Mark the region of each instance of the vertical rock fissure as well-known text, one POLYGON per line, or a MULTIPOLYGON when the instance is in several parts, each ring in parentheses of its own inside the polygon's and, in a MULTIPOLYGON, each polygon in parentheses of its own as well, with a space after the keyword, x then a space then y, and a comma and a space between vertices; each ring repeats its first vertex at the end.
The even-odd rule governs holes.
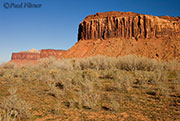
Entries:
POLYGON ((146 17, 144 15, 144 37, 147 38, 147 29, 146 24, 147 20, 146 22, 146 17))
POLYGON ((134 32, 134 16, 132 19, 132 27, 131 25, 132 31, 132 37, 135 37, 134 32))
POLYGON ((178 24, 174 24, 174 22, 168 21, 159 17, 155 17, 148 15, 136 14, 131 16, 124 14, 122 14, 122 16, 111 15, 103 16, 103 14, 96 14, 94 17, 97 19, 93 19, 93 17, 94 16, 90 16, 92 19, 86 18, 79 26, 78 40, 98 39, 114 38, 132 38, 132 37, 136 39, 143 38, 155 38, 173 36, 178 35, 179 33, 180 26, 178 24), (99 18, 96 17, 100 16, 99 17, 99 18))
POLYGON ((142 17, 138 16, 138 31, 139 29, 138 33, 138 37, 136 38, 140 38, 141 32, 141 21, 140 23, 141 18, 142 17))

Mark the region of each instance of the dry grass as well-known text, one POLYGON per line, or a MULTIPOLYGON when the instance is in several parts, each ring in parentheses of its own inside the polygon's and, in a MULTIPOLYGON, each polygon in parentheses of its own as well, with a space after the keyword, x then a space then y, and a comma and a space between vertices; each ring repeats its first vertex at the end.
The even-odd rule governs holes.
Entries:
MULTIPOLYGON (((13 64, 0 67, 0 96, 1 108, 8 112, 1 116, 0 120, 8 115, 13 120, 11 113, 14 112, 13 116, 17 116, 22 118, 29 117, 29 106, 22 100, 26 100, 31 103, 31 111, 40 112, 44 114, 40 116, 45 116, 49 114, 64 117, 65 120, 68 117, 61 111, 65 109, 89 111, 97 113, 101 111, 105 111, 109 114, 118 114, 124 112, 128 113, 130 116, 133 112, 137 112, 151 120, 178 120, 180 113, 180 72, 175 69, 174 62, 162 62, 145 58, 140 58, 136 56, 131 56, 115 58, 111 57, 98 56, 84 59, 70 59, 56 60, 55 58, 43 59, 38 65, 26 65, 19 67, 13 64), (13 91, 12 86, 13 84, 19 91, 13 91), (8 88, 12 91, 7 92, 8 88)), ((36 119, 38 115, 34 115, 31 119, 36 119)), ((130 117, 128 119, 137 120, 139 119, 130 117)), ((80 117, 81 121, 86 118, 80 117)))
MULTIPOLYGON (((176 70, 178 63, 176 60, 173 60, 169 62, 158 61, 158 60, 146 58, 147 57, 139 57, 135 55, 129 55, 127 56, 120 56, 117 58, 104 56, 100 56, 90 57, 82 59, 62 59, 58 60, 52 57, 38 60, 40 63, 32 67, 43 68, 50 68, 66 70, 83 70, 90 69, 99 70, 116 69, 130 71, 140 70, 145 71, 164 70, 176 70)), ((3 67, 6 68, 13 68, 16 66, 13 64, 8 64, 3 67)), ((25 67, 29 67, 29 65, 25 65, 25 67)))
POLYGON ((31 117, 31 113, 29 112, 30 108, 29 104, 23 100, 19 98, 18 97, 16 93, 17 89, 18 88, 13 87, 8 90, 10 94, 11 95, 3 99, 1 103, 0 104, 1 116, 0 116, 1 121, 11 121, 26 120, 26 119, 31 117))

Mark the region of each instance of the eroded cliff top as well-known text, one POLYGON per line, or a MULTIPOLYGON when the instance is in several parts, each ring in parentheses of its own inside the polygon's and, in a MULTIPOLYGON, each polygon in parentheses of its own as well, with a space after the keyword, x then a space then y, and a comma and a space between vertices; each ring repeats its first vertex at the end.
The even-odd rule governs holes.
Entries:
POLYGON ((88 20, 101 18, 112 17, 112 16, 119 17, 131 16, 144 15, 142 14, 131 12, 121 12, 115 11, 111 11, 109 12, 100 12, 93 15, 90 15, 85 18, 85 20, 88 20))
MULTIPOLYGON (((93 19, 97 19, 109 17, 120 17, 135 16, 141 16, 142 14, 142 16, 146 14, 135 13, 133 12, 123 12, 115 11, 111 11, 109 12, 101 12, 91 15, 87 16, 84 20, 84 21, 93 19)), ((176 17, 166 16, 154 16, 154 17, 158 17, 162 19, 164 19, 170 21, 176 21, 180 22, 180 17, 176 17)), ((148 16, 152 16, 153 17, 152 15, 145 15, 148 16)))

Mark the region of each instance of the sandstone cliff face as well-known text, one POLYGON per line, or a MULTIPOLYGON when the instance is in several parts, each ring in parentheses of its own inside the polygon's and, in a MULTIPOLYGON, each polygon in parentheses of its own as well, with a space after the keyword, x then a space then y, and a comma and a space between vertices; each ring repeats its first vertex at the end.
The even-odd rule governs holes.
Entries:
POLYGON ((83 57, 99 55, 113 56, 117 57, 118 56, 122 56, 132 54, 134 54, 151 58, 166 60, 176 59, 180 60, 180 17, 174 17, 164 16, 160 17, 148 15, 139 14, 130 12, 107 12, 103 13, 98 13, 94 15, 91 15, 85 18, 85 20, 81 22, 79 26, 78 41, 74 46, 67 51, 65 53, 63 56, 68 58, 79 57, 83 57))
POLYGON ((40 57, 40 51, 39 51, 35 49, 31 49, 31 50, 19 52, 17 53, 12 53, 11 60, 11 62, 20 63, 24 63, 33 62, 33 63, 37 61, 40 57))
POLYGON ((137 39, 141 38, 143 39, 167 37, 175 36, 180 34, 180 18, 176 17, 170 17, 164 16, 166 17, 160 17, 148 15, 138 14, 130 12, 124 13, 126 12, 107 12, 105 13, 97 13, 97 14, 86 17, 84 21, 80 23, 79 28, 78 40, 92 40, 97 39, 118 38, 127 38, 125 39, 133 38, 137 39))
POLYGON ((12 53, 11 61, 12 60, 36 60, 40 58, 40 54, 38 53, 29 53, 25 52, 27 53, 23 52, 25 53, 22 52, 20 53, 12 53))
POLYGON ((64 50, 59 50, 47 49, 43 49, 40 51, 38 51, 34 49, 31 50, 17 53, 12 53, 11 62, 20 63, 25 63, 34 62, 32 63, 37 62, 38 59, 43 58, 50 57, 50 56, 58 58, 63 54, 64 50))
POLYGON ((21 52, 17 53, 12 53, 11 60, 10 62, 13 62, 18 64, 33 63, 37 63, 37 61, 40 57, 40 53, 25 52, 21 52))
POLYGON ((63 54, 64 50, 60 50, 48 49, 42 49, 40 52, 40 58, 44 58, 52 56, 58 58, 63 54))

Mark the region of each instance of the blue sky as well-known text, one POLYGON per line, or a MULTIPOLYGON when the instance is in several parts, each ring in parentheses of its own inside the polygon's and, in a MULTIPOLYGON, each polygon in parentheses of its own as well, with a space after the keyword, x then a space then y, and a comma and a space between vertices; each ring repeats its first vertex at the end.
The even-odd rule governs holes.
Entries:
POLYGON ((123 11, 125 12, 130 11, 145 14, 150 14, 156 16, 162 16, 166 15, 173 16, 180 16, 180 0, 0 0, 0 63, 9 61, 11 56, 11 52, 25 51, 34 48, 39 50, 42 49, 50 49, 48 48, 57 49, 68 49, 74 45, 77 41, 77 37, 78 27, 79 23, 87 16, 91 14, 94 14, 98 12, 113 11, 123 11), (18 3, 25 2, 38 3, 43 4, 41 8, 32 9, 26 8, 14 8, 6 9, 2 6, 5 2, 12 3, 18 3))

